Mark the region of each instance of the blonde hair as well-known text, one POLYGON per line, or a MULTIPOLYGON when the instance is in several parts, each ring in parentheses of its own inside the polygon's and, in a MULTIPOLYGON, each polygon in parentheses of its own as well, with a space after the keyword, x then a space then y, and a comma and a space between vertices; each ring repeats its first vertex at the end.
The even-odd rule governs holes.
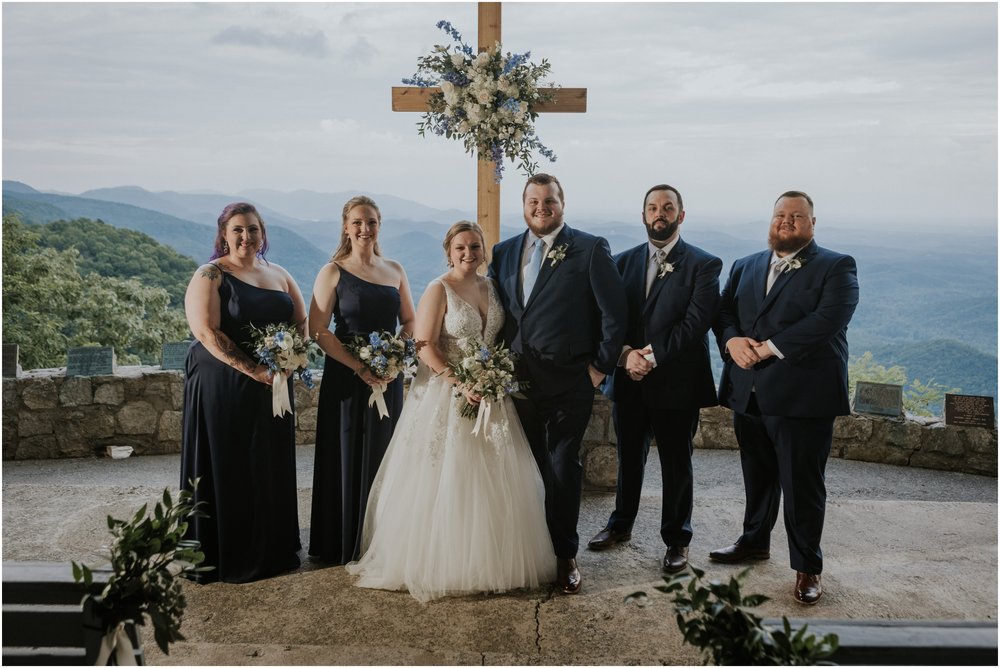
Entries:
POLYGON ((449 229, 442 244, 445 252, 446 263, 451 267, 450 254, 450 247, 453 240, 457 235, 466 232, 472 232, 478 234, 483 245, 484 259, 486 256, 486 245, 483 229, 476 223, 464 219, 453 224, 449 229))
MULTIPOLYGON (((375 201, 369 197, 362 195, 358 195, 348 200, 345 204, 342 211, 342 227, 340 241, 339 245, 331 257, 332 262, 348 257, 352 251, 352 244, 349 236, 346 230, 346 226, 349 213, 354 208, 358 206, 366 206, 372 208, 376 213, 379 225, 381 225, 381 213, 375 201)), ((382 254, 377 241, 374 243, 374 254, 381 256, 382 254)))

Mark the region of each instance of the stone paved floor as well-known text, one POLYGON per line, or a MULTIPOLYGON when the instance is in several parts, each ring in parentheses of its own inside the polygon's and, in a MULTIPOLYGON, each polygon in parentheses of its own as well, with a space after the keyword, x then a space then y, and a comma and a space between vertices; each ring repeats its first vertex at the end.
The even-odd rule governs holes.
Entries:
MULTIPOLYGON (((580 552, 584 591, 574 598, 552 593, 551 587, 505 594, 456 597, 421 605, 404 593, 356 589, 342 567, 321 567, 307 560, 301 570, 250 585, 185 585, 189 603, 183 628, 187 638, 164 657, 146 632, 146 658, 151 665, 430 664, 494 664, 683 665, 700 663, 696 651, 682 644, 668 601, 656 593, 646 607, 623 604, 624 595, 659 584, 658 564, 663 548, 658 536, 659 476, 655 454, 651 459, 643 503, 632 542, 606 552, 580 552)), ((997 479, 831 459, 828 468, 829 503, 824 541, 826 594, 819 605, 807 609, 791 601, 792 577, 781 522, 775 531, 771 560, 753 566, 746 589, 772 597, 760 610, 764 616, 883 619, 997 619, 997 479)), ((106 542, 105 514, 125 517, 178 482, 179 457, 3 462, 3 560, 95 560, 106 542)), ((695 451, 695 531, 690 560, 713 577, 726 578, 740 567, 709 563, 707 552, 736 538, 742 517, 743 493, 737 452, 695 451)), ((579 528, 583 542, 602 527, 613 505, 613 493, 585 494, 579 528)), ((308 539, 313 447, 298 447, 299 510, 304 542, 308 539)))

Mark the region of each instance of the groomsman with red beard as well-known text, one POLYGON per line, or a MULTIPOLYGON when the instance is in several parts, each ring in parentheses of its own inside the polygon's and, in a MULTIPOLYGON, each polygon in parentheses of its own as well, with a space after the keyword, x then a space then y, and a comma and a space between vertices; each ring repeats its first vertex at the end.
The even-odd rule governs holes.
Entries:
POLYGON ((686 568, 692 532, 691 520, 693 499, 692 439, 698 427, 700 408, 718 404, 709 354, 708 332, 718 311, 720 259, 682 240, 679 232, 685 216, 681 194, 673 187, 662 183, 649 189, 644 199, 642 218, 649 240, 614 258, 626 288, 628 314, 625 343, 612 380, 613 420, 617 435, 618 471, 615 509, 604 528, 590 541, 589 548, 598 551, 629 540, 638 511, 646 461, 652 437, 656 440, 662 478, 662 498, 660 534, 667 548, 661 566, 666 573, 676 573, 686 568))
POLYGON ((770 558, 770 538, 782 496, 791 567, 796 571, 795 601, 814 605, 822 595, 823 556, 820 546, 826 505, 825 467, 830 450, 835 416, 849 414, 847 374, 848 346, 845 333, 860 298, 855 259, 817 246, 813 239, 815 224, 813 200, 804 192, 788 191, 775 202, 769 233, 769 250, 735 261, 723 292, 720 311, 714 330, 725 364, 719 390, 721 404, 734 410, 734 431, 739 444, 746 496, 743 533, 733 545, 711 552, 710 559, 728 564, 770 558))

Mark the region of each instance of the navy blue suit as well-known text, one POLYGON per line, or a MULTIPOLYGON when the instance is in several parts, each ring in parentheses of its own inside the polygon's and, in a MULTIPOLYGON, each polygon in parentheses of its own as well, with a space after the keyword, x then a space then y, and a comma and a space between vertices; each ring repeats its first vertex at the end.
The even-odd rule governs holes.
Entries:
POLYGON ((497 280, 506 316, 501 338, 518 356, 518 377, 528 383, 525 399, 514 401, 545 484, 546 518, 557 557, 574 558, 580 541, 576 530, 583 476, 579 450, 591 412, 595 392, 587 370, 590 364, 607 375, 614 371, 624 335, 625 293, 605 239, 563 226, 552 247, 566 252, 563 259, 545 258, 530 296, 522 301, 521 257, 527 231, 495 245, 488 275, 497 280))
POLYGON ((766 250, 735 262, 723 292, 715 332, 725 363, 720 386, 720 402, 734 411, 734 427, 740 448, 747 502, 741 544, 755 548, 768 548, 782 493, 791 564, 795 570, 808 573, 822 573, 821 539, 825 510, 825 464, 831 448, 834 416, 850 413, 847 391, 847 328, 860 297, 854 258, 825 249, 811 242, 795 256, 802 266, 779 275, 770 292, 765 295, 771 252, 766 250), (761 342, 769 339, 785 358, 771 357, 748 370, 738 367, 725 352, 726 342, 736 336, 747 336, 761 342))
POLYGON ((615 510, 608 521, 608 527, 619 532, 630 532, 638 511, 645 466, 651 439, 656 439, 663 480, 660 535, 667 546, 689 546, 692 534, 691 519, 693 500, 692 439, 697 430, 700 408, 718 404, 710 360, 707 334, 718 312, 720 259, 679 239, 665 259, 674 270, 654 280, 647 297, 646 288, 649 247, 646 242, 614 257, 626 288, 628 315, 625 344, 637 350, 651 344, 657 366, 638 382, 631 379, 623 366, 616 369, 612 384, 613 418, 617 436, 618 474, 615 510))

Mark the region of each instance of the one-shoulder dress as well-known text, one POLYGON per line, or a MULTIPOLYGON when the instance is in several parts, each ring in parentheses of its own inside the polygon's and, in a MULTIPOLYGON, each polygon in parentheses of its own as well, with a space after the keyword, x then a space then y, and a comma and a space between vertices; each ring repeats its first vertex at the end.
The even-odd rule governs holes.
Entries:
MULTIPOLYGON (((201 581, 245 582, 265 578, 300 566, 300 545, 298 518, 294 439, 294 412, 279 418, 272 416, 272 389, 215 358, 200 342, 193 343, 187 355, 184 391, 181 487, 187 487, 189 480, 199 478, 195 499, 207 503, 201 508, 208 516, 190 521, 187 537, 199 540, 206 557, 203 565, 216 567, 195 577, 201 581)), ((221 330, 253 360, 249 324, 261 328, 271 323, 292 321, 294 303, 286 292, 253 286, 223 271, 219 292, 221 304, 221 330)))
MULTIPOLYGON (((318 402, 311 522, 308 554, 324 562, 344 564, 358 557, 362 530, 369 491, 397 422, 403 402, 403 385, 401 377, 388 383, 384 396, 389 416, 381 419, 376 406, 368 404, 372 389, 349 368, 327 355, 318 402)), ((344 343, 359 335, 365 338, 373 331, 396 332, 401 298, 397 288, 367 281, 341 268, 333 315, 335 336, 344 343)))

